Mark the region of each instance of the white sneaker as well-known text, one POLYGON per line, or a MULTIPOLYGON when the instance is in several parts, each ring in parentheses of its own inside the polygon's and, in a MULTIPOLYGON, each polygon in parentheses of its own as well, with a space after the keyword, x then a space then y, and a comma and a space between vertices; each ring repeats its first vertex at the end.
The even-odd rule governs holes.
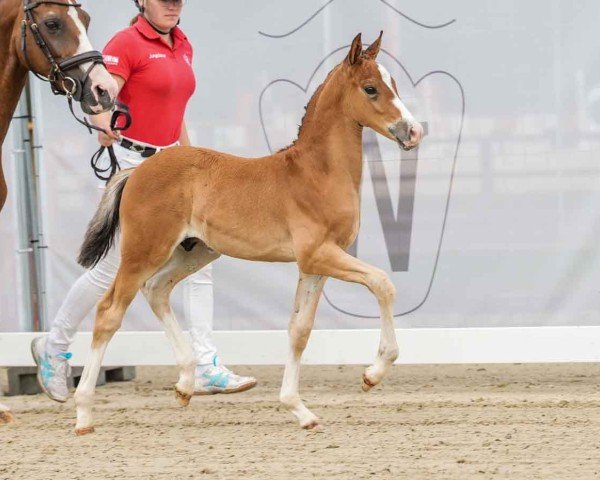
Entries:
POLYGON ((257 384, 257 380, 253 377, 236 375, 223 365, 212 365, 207 367, 200 373, 196 372, 194 395, 208 395, 222 393, 226 394, 242 392, 251 389, 257 384))
POLYGON ((68 361, 72 356, 71 352, 66 352, 55 355, 50 355, 46 350, 46 336, 41 336, 32 340, 31 345, 31 350, 34 360, 38 367, 37 378, 41 387, 48 397, 55 401, 63 403, 67 401, 69 394, 67 383, 67 379, 70 373, 70 366, 68 361))

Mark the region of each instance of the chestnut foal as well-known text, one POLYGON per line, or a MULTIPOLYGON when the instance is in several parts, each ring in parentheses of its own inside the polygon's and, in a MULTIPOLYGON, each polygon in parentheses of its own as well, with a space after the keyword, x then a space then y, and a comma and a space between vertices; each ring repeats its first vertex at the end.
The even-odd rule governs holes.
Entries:
POLYGON ((169 301, 171 291, 179 281, 223 255, 255 261, 298 262, 299 277, 294 308, 289 327, 291 348, 284 375, 280 399, 306 429, 320 428, 319 419, 305 407, 298 393, 300 361, 313 326, 316 307, 325 281, 330 277, 365 285, 376 297, 380 305, 382 326, 379 350, 374 363, 363 374, 363 390, 368 390, 379 383, 398 355, 393 319, 395 288, 385 272, 348 255, 345 250, 355 240, 359 227, 360 188, 362 169, 362 128, 368 126, 406 149, 417 147, 424 133, 398 97, 394 80, 383 66, 376 62, 382 35, 363 52, 360 34, 354 39, 346 59, 334 68, 309 102, 298 137, 294 144, 270 156, 254 159, 242 158, 202 148, 178 147, 166 150, 149 159, 133 171, 122 171, 113 178, 88 229, 79 258, 80 264, 88 268, 101 259, 110 247, 120 223, 121 263, 115 281, 98 303, 91 353, 75 395, 77 410, 76 434, 93 432, 92 409, 95 384, 107 344, 120 326, 126 310, 140 288, 154 312, 163 323, 181 369, 179 380, 175 387, 177 398, 183 406, 189 403, 194 387, 194 359, 191 347, 174 317, 169 301))

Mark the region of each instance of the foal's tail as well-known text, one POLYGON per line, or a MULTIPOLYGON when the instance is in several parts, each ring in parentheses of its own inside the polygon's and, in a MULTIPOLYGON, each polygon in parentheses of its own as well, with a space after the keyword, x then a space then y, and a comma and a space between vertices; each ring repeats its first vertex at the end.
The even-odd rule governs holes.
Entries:
POLYGON ((107 185, 101 201, 95 214, 89 224, 78 258, 78 263, 85 268, 91 268, 104 258, 114 243, 114 238, 119 225, 119 209, 124 186, 134 169, 126 169, 115 174, 111 179, 107 185))

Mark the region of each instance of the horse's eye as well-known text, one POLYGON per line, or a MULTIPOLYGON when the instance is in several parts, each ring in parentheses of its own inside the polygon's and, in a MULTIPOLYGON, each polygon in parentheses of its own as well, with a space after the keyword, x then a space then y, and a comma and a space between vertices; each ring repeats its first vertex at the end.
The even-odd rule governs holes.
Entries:
POLYGON ((370 96, 374 96, 377 94, 377 90, 375 87, 371 86, 365 86, 364 89, 365 93, 370 96))
POLYGON ((60 28, 61 26, 59 22, 55 20, 48 20, 44 22, 45 25, 50 32, 57 32, 60 28))

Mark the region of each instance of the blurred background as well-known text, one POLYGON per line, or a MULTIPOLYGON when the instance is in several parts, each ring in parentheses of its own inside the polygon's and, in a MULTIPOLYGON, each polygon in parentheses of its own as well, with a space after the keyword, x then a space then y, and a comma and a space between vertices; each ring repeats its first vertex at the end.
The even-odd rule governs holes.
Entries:
MULTIPOLYGON (((194 144, 249 157, 267 155, 294 141, 307 101, 331 68, 342 60, 353 37, 360 31, 366 46, 384 31, 380 61, 393 74, 403 100, 416 118, 427 124, 428 134, 417 152, 401 152, 395 144, 369 130, 364 133, 364 166, 361 231, 353 251, 361 258, 388 271, 397 288, 397 327, 495 327, 600 325, 600 40, 595 29, 600 8, 596 0, 572 2, 556 0, 455 2, 382 0, 338 0, 201 2, 188 0, 180 26, 195 48, 193 64, 198 84, 185 118, 194 144)), ((73 281, 83 272, 75 260, 87 224, 102 193, 88 163, 97 146, 97 140, 71 118, 64 98, 52 96, 49 88, 35 80, 31 88, 38 168, 33 187, 23 180, 23 148, 17 123, 4 144, 3 159, 10 198, 0 218, 0 332, 28 331, 35 325, 48 326, 73 281), (34 187, 39 212, 34 255, 24 229, 32 210, 24 206, 34 187)), ((296 264, 265 264, 222 258, 214 264, 215 330, 267 330, 287 328, 297 280, 296 264)), ((365 288, 329 280, 317 314, 316 329, 378 328, 377 303, 365 288)), ((91 15, 90 37, 95 48, 100 48, 137 13, 132 2, 121 0, 86 1, 83 6, 91 15)), ((123 330, 160 330, 159 324, 140 296, 126 316, 123 330)), ((182 319, 180 288, 172 295, 177 314, 182 319)))

